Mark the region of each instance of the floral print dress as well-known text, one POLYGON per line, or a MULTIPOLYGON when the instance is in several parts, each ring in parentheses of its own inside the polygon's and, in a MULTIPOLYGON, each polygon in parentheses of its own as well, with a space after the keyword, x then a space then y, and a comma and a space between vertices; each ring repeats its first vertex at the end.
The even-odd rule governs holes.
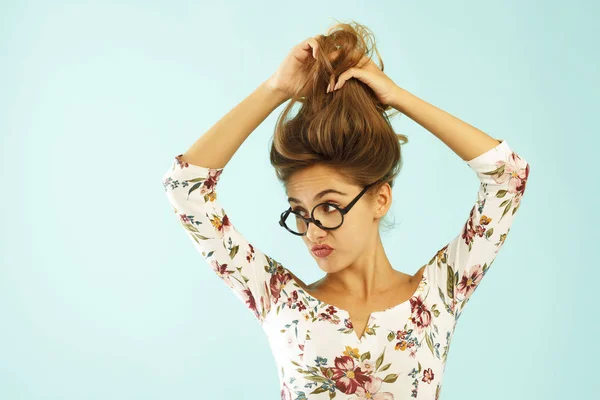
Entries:
POLYGON ((529 164, 511 149, 505 140, 500 139, 500 144, 466 163, 474 170, 480 181, 476 200, 462 228, 456 237, 436 252, 426 264, 420 284, 410 299, 388 309, 372 312, 362 338, 357 336, 347 311, 313 297, 304 291, 287 268, 252 245, 236 228, 217 199, 216 185, 223 171, 187 163, 177 156, 163 178, 163 185, 176 217, 198 251, 217 276, 221 278, 258 320, 267 336, 279 373, 281 399, 438 399, 451 340, 456 324, 466 305, 503 246, 521 202, 529 173, 529 164))

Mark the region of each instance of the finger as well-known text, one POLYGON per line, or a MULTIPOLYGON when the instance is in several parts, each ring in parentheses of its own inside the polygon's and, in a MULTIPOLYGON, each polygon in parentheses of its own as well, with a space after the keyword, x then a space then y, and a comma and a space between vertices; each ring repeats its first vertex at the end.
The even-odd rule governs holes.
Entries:
POLYGON ((335 76, 331 74, 329 82, 327 89, 327 93, 331 92, 333 91, 332 87, 333 88, 335 84, 335 76))
POLYGON ((360 65, 358 65, 358 67, 363 68, 366 66, 370 66, 375 65, 373 61, 370 57, 366 56, 363 56, 361 59, 360 65))
POLYGON ((319 34, 312 37, 307 38, 305 41, 300 44, 301 45, 301 49, 306 51, 312 53, 312 55, 316 60, 316 53, 319 47, 319 42, 315 39, 322 35, 319 34))
POLYGON ((352 67, 345 71, 338 77, 338 81, 335 85, 333 89, 334 90, 340 89, 348 79, 353 78, 353 77, 359 79, 364 76, 364 72, 359 68, 355 67, 352 67))

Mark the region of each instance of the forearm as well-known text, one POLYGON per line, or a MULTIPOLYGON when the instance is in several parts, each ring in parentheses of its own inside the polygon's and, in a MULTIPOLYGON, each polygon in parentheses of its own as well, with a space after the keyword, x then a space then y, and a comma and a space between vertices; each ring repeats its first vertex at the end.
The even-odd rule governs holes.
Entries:
POLYGON ((212 168, 222 168, 226 165, 249 135, 280 105, 288 99, 273 91, 263 82, 247 97, 224 116, 198 139, 183 155, 181 159, 190 164, 212 168))
POLYGON ((391 105, 402 113, 406 115, 433 134, 448 146, 459 156, 465 161, 469 161, 486 152, 500 143, 499 141, 478 129, 442 110, 432 105, 403 89, 398 88, 395 98, 391 105))

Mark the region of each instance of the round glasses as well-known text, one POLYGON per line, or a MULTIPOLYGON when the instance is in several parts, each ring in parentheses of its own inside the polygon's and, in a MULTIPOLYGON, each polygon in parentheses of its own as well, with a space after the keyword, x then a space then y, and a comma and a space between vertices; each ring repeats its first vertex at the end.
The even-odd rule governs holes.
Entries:
POLYGON ((376 181, 366 186, 346 207, 342 208, 334 204, 326 202, 316 205, 311 212, 311 216, 308 218, 301 215, 299 211, 292 210, 291 207, 282 213, 280 217, 279 225, 283 227, 293 234, 300 236, 305 236, 308 230, 308 225, 312 222, 320 228, 326 230, 334 230, 339 228, 344 222, 344 217, 369 188, 380 181, 376 181))

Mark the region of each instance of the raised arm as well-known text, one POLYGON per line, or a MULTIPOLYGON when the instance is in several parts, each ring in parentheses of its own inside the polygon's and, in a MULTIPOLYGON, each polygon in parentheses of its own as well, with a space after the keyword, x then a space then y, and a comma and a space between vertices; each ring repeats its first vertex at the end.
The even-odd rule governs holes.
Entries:
POLYGON ((206 132, 181 156, 180 160, 187 163, 215 169, 224 168, 245 140, 277 107, 287 100, 287 97, 271 88, 267 80, 258 86, 251 94, 224 116, 206 132))
POLYGON ((313 37, 305 40, 294 46, 273 75, 259 86, 256 90, 223 117, 205 133, 182 155, 181 160, 190 164, 199 165, 209 168, 224 168, 228 162, 246 139, 266 118, 272 111, 289 99, 301 89, 305 89, 302 94, 308 93, 308 88, 298 88, 299 84, 305 79, 306 75, 303 65, 310 59, 316 56, 317 42, 313 37))
POLYGON ((459 235, 441 249, 431 261, 429 265, 435 265, 436 269, 428 271, 436 282, 446 308, 457 320, 468 300, 495 259, 509 232, 524 193, 530 169, 528 163, 511 149, 505 140, 497 140, 478 129, 417 97, 403 89, 394 87, 393 106, 414 120, 441 140, 466 162, 477 175, 480 182, 476 200, 459 235))
POLYGON ((205 133, 183 154, 177 156, 162 179, 164 190, 181 225, 197 250, 220 278, 233 290, 235 294, 257 318, 262 323, 273 306, 278 306, 281 289, 291 277, 282 265, 255 247, 238 231, 217 199, 216 187, 226 165, 244 141, 271 112, 289 98, 295 87, 284 77, 293 76, 300 62, 297 57, 310 54, 307 42, 302 42, 293 49, 275 74, 257 87, 254 91, 205 133))
POLYGON ((437 252, 427 266, 429 275, 435 284, 446 309, 457 321, 465 306, 496 258, 508 235, 524 195, 530 168, 528 163, 510 148, 504 139, 500 144, 466 163, 477 175, 480 182, 475 201, 464 224, 455 238, 437 252))

